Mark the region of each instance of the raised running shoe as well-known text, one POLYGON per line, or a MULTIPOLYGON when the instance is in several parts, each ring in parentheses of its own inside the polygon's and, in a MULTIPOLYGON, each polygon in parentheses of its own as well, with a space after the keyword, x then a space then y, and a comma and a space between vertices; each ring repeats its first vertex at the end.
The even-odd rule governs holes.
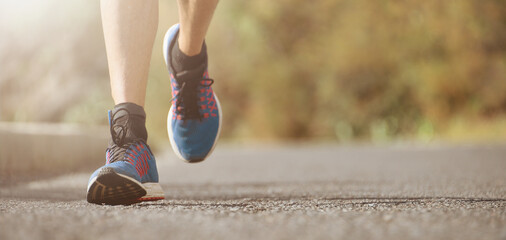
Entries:
POLYGON ((165 60, 170 76, 173 97, 167 120, 167 126, 170 142, 174 151, 178 157, 185 161, 192 163, 202 161, 209 156, 214 148, 219 137, 222 119, 220 103, 211 86, 214 82, 209 76, 207 68, 207 54, 205 58, 205 62, 198 67, 189 71, 175 72, 173 66, 171 54, 179 33, 179 23, 171 27, 167 32, 164 39, 163 51, 165 60))

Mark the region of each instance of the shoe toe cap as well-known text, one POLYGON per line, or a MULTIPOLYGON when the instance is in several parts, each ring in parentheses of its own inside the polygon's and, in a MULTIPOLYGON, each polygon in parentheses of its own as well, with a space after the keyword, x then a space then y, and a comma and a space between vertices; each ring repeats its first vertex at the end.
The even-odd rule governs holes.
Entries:
POLYGON ((172 136, 174 150, 187 162, 199 162, 204 160, 212 150, 218 137, 218 130, 219 126, 218 120, 214 121, 210 119, 203 122, 196 120, 188 120, 186 121, 174 120, 172 126, 173 135, 172 136))
POLYGON ((142 181, 141 180, 134 167, 129 163, 125 161, 120 161, 108 164, 107 164, 97 169, 90 177, 89 182, 93 181, 92 180, 105 172, 112 171, 119 174, 125 175, 134 179, 138 181, 142 181))

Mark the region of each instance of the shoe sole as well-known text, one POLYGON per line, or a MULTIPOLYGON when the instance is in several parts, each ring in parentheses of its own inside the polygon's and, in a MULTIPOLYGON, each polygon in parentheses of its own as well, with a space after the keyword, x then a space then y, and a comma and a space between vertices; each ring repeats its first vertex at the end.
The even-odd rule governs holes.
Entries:
MULTIPOLYGON (((193 159, 189 160, 183 157, 180 152, 173 138, 172 126, 171 124, 173 116, 172 114, 173 110, 173 105, 170 107, 167 119, 167 128, 170 142, 173 150, 178 158, 188 163, 196 163, 204 161, 209 155, 213 152, 220 135, 221 131, 222 123, 222 111, 221 106, 219 100, 213 90, 213 94, 216 101, 219 117, 219 123, 217 135, 213 144, 209 152, 203 158, 197 159, 193 159)), ((169 63, 168 54, 170 42, 168 42, 171 30, 175 25, 167 31, 164 37, 163 46, 163 53, 166 65, 167 67, 169 63)))
POLYGON ((87 193, 87 201, 91 203, 111 205, 127 205, 137 203, 143 201, 152 201, 164 199, 163 192, 158 183, 146 183, 149 189, 155 192, 148 194, 148 191, 144 185, 132 178, 115 172, 112 168, 103 168, 97 176, 90 183, 87 193))

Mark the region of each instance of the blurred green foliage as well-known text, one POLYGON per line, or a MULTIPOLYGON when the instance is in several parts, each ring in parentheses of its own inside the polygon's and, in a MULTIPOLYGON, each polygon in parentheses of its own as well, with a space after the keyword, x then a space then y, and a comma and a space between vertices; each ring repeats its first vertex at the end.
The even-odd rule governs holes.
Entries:
MULTIPOLYGON (((270 1, 222 0, 219 5, 207 38, 211 75, 216 81, 214 87, 221 101, 224 114, 223 137, 231 139, 352 140, 388 141, 398 139, 430 140, 436 138, 465 139, 506 139, 506 0, 417 1, 351 0, 321 0, 317 1, 287 0, 270 1)), ((62 16, 42 14, 24 27, 35 26, 38 21, 46 23, 37 32, 39 41, 22 42, 16 32, 29 32, 7 20, 0 23, 3 30, 9 30, 4 44, 0 46, 0 60, 3 68, 0 74, 0 121, 63 121, 107 124, 105 110, 112 107, 110 96, 98 2, 76 0, 82 10, 80 14, 74 4, 51 0, 52 8, 59 8, 62 16), (65 92, 51 91, 57 86, 65 86, 65 92), (55 18, 52 26, 44 21, 55 18), (36 59, 50 59, 41 64, 36 59)), ((159 29, 153 52, 146 106, 150 136, 156 140, 166 139, 166 116, 170 102, 169 82, 161 51, 162 39, 166 29, 177 21, 176 1, 161 1, 159 29)))
POLYGON ((243 1, 222 2, 227 18, 220 21, 221 32, 211 44, 218 56, 211 55, 216 66, 217 90, 226 107, 227 135, 242 134, 249 136, 288 139, 322 138, 387 140, 394 137, 429 138, 436 133, 445 131, 456 118, 466 118, 471 129, 475 123, 497 118, 503 119, 506 112, 506 1, 495 0, 479 1, 475 0, 449 1, 430 0, 424 1, 325 0, 315 1, 291 0, 269 1, 265 0, 243 1), (240 128, 245 123, 247 132, 240 128))

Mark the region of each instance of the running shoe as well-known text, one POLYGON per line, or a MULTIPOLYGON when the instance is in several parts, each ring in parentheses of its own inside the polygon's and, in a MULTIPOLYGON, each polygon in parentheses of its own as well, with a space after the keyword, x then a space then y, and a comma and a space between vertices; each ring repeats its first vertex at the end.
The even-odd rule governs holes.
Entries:
POLYGON ((165 60, 170 76, 173 97, 167 120, 167 126, 170 142, 174 151, 179 158, 187 162, 193 163, 202 161, 208 157, 214 148, 219 137, 221 127, 222 117, 220 104, 211 86, 214 82, 209 76, 207 69, 207 54, 205 62, 198 67, 189 71, 175 72, 173 66, 171 54, 179 33, 179 23, 169 29, 166 34, 164 40, 163 51, 165 60))
POLYGON ((112 205, 137 203, 143 201, 154 201, 164 199, 164 193, 158 181, 158 174, 155 159, 150 148, 144 139, 134 137, 128 128, 131 126, 130 119, 133 115, 125 108, 118 108, 115 112, 109 111, 109 121, 112 138, 112 142, 106 152, 106 164, 95 171, 90 177, 87 189, 87 201, 91 203, 112 205))

